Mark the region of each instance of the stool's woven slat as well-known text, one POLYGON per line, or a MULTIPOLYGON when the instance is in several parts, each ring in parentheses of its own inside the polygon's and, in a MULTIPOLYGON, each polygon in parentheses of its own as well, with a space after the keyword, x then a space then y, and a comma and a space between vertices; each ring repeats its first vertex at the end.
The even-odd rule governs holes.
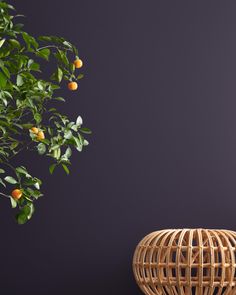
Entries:
POLYGON ((172 229, 154 232, 146 236, 138 245, 135 251, 133 262, 133 269, 136 280, 142 291, 148 295, 193 295, 219 295, 223 294, 228 295, 236 295, 236 233, 232 231, 226 230, 190 229, 176 230, 172 229))

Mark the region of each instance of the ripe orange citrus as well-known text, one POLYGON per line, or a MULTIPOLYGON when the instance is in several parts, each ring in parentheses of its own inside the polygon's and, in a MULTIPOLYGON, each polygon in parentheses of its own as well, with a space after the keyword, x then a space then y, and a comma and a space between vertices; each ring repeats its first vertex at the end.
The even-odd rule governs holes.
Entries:
POLYGON ((38 134, 39 133, 39 129, 36 127, 32 127, 31 130, 34 134, 38 134))
POLYGON ((74 62, 75 68, 81 68, 83 65, 83 61, 80 59, 76 59, 74 62))
POLYGON ((73 91, 77 89, 78 88, 78 84, 75 82, 69 82, 68 85, 68 89, 73 91))
POLYGON ((37 135, 37 140, 40 140, 38 141, 45 139, 45 136, 43 131, 39 131, 37 135))
POLYGON ((22 191, 19 189, 14 189, 11 194, 11 195, 13 198, 18 200, 19 199, 22 197, 22 191))

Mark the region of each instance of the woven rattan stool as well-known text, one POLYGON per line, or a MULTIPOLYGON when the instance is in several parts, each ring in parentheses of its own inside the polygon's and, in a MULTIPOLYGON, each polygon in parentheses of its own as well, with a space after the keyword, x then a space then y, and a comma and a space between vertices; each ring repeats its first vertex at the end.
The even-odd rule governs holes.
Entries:
POLYGON ((133 269, 136 281, 143 292, 147 295, 161 295, 165 294, 176 295, 189 295, 193 294, 202 295, 213 295, 217 294, 236 295, 236 232, 228 230, 192 229, 171 229, 169 230, 163 230, 154 232, 146 236, 138 245, 135 251, 133 261, 133 269))

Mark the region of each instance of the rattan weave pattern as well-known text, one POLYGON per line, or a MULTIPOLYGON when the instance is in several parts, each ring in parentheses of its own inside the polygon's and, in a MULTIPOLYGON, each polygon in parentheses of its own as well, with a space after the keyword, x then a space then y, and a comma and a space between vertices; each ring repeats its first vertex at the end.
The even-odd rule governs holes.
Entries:
POLYGON ((136 248, 133 259, 133 269, 136 281, 143 292, 148 295, 161 295, 165 294, 176 295, 189 295, 193 294, 200 295, 218 295, 222 294, 227 295, 236 295, 236 232, 228 230, 206 229, 171 229, 158 231, 152 233, 143 238, 136 248))

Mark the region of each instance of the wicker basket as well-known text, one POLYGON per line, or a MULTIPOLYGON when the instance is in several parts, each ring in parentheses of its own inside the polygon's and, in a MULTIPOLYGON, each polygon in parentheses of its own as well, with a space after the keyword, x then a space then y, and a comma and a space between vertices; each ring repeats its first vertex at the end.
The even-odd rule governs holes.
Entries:
POLYGON ((143 292, 148 295, 164 294, 177 295, 192 294, 203 295, 226 294, 232 295, 236 294, 236 273, 235 269, 236 249, 236 232, 228 230, 190 229, 172 229, 168 230, 163 230, 154 232, 146 236, 138 245, 135 251, 133 262, 133 269, 136 281, 143 292))

